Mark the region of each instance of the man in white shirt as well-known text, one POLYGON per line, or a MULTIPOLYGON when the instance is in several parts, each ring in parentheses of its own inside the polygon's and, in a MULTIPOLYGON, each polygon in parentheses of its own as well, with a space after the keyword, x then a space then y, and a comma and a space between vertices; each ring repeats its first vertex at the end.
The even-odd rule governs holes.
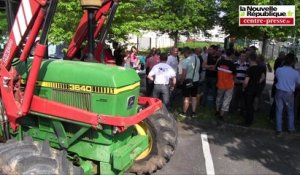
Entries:
POLYGON ((153 81, 154 81, 153 97, 158 98, 162 95, 162 99, 163 103, 167 106, 169 105, 170 94, 169 83, 172 90, 173 89, 174 89, 176 82, 176 74, 172 67, 167 64, 166 63, 167 59, 167 55, 165 54, 161 54, 160 57, 160 63, 155 65, 151 70, 148 75, 148 78, 153 81), (171 85, 169 81, 171 79, 172 79, 172 83, 171 85))
POLYGON ((170 55, 169 55, 166 63, 171 66, 176 73, 177 73, 178 61, 178 57, 177 59, 178 55, 178 48, 174 47, 172 47, 170 51, 170 55))

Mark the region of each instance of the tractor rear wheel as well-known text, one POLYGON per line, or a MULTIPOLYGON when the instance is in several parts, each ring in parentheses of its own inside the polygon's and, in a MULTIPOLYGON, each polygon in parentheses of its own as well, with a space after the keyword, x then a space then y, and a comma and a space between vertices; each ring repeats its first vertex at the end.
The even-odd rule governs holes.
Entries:
POLYGON ((83 174, 82 168, 74 166, 67 158, 67 154, 66 151, 60 151, 50 148, 48 142, 39 143, 37 142, 33 142, 31 138, 28 137, 21 141, 10 140, 5 143, 0 143, 0 174, 62 174, 83 174))
POLYGON ((148 135, 149 139, 149 147, 136 159, 135 164, 131 167, 130 171, 139 174, 145 174, 152 173, 161 168, 168 162, 174 153, 175 149, 177 145, 177 129, 176 122, 173 116, 167 112, 167 110, 164 106, 161 110, 155 113, 148 118, 143 121, 135 126, 138 134, 143 135, 148 135))

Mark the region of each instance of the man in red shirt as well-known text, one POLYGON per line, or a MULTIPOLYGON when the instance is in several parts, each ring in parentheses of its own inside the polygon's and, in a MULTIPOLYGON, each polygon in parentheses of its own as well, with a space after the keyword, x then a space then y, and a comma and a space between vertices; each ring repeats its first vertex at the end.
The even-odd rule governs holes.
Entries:
MULTIPOLYGON (((150 69, 151 71, 153 67, 159 63, 160 63, 160 51, 159 49, 155 49, 153 55, 146 60, 146 64, 145 66, 147 71, 148 69, 150 73, 150 69)), ((147 86, 146 88, 147 92, 147 96, 151 96, 153 91, 154 85, 153 81, 152 81, 149 79, 147 79, 147 86)), ((148 74, 148 71, 147 72, 148 74)))
POLYGON ((147 59, 146 64, 146 68, 149 68, 150 71, 156 64, 160 63, 160 51, 161 50, 157 49, 155 50, 153 55, 147 59))

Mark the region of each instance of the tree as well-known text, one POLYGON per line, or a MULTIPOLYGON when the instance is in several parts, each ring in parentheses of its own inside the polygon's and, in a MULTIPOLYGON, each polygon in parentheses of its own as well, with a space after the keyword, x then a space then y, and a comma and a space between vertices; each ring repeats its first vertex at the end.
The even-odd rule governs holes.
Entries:
POLYGON ((1 34, 7 31, 7 20, 5 10, 5 5, 4 1, 0 1, 0 34, 1 34))
MULTIPOLYGON (((242 38, 246 37, 250 39, 258 39, 263 41, 263 46, 262 53, 264 56, 266 45, 267 39, 275 39, 291 36, 291 34, 295 34, 299 33, 300 29, 300 23, 296 21, 296 26, 287 27, 275 26, 274 27, 270 26, 266 27, 267 26, 255 27, 239 27, 239 21, 238 16, 239 14, 238 9, 239 5, 270 5, 268 4, 277 5, 283 5, 279 3, 282 1, 272 0, 239 0, 235 1, 229 0, 221 0, 220 5, 221 11, 225 14, 220 18, 220 23, 223 28, 225 32, 238 38, 242 38)), ((294 0, 285 0, 284 5, 296 5, 296 17, 300 12, 300 5, 299 1, 295 2, 294 0)))
POLYGON ((80 1, 78 0, 65 0, 63 1, 59 1, 54 18, 54 20, 52 24, 51 23, 51 27, 49 35, 49 42, 54 42, 56 43, 64 41, 68 43, 71 39, 72 38, 78 24, 83 13, 82 9, 80 5, 80 1))
MULTIPOLYGON (((148 15, 144 13, 144 5, 146 2, 146 0, 122 0, 118 6, 117 11, 115 17, 113 21, 112 28, 109 36, 119 40, 125 40, 130 33, 138 33, 140 29, 141 29, 145 22, 144 17, 148 15)), ((83 13, 79 0, 66 0, 64 1, 59 1, 57 9, 55 14, 54 21, 51 27, 51 30, 49 36, 49 40, 52 42, 57 42, 64 41, 69 42, 72 38, 78 24, 83 13)))
POLYGON ((111 33, 114 39, 119 40, 126 40, 129 34, 139 34, 142 29, 146 29, 148 25, 149 21, 149 14, 146 13, 146 9, 145 4, 147 4, 147 0, 122 0, 118 6, 117 11, 114 18, 112 26, 111 33))
POLYGON ((145 27, 145 29, 155 30, 164 33, 168 33, 175 41, 175 45, 177 45, 179 34, 188 33, 192 33, 200 30, 204 31, 213 27, 218 16, 217 6, 217 2, 214 0, 184 0, 186 1, 178 0, 153 0, 148 2, 145 11, 148 15, 148 23, 145 27))
MULTIPOLYGON (((50 29, 49 36, 49 42, 60 43, 63 41, 67 43, 70 42, 79 23, 81 17, 83 13, 79 0, 65 0, 63 1, 59 1, 54 18, 53 22, 50 29)), ((115 39, 119 39, 126 40, 129 33, 139 33, 140 30, 145 23, 144 17, 148 15, 143 11, 147 0, 122 0, 119 5, 113 23, 112 28, 110 32, 115 39)), ((0 11, 0 33, 7 30, 7 22, 6 15, 4 11, 0 11)))
POLYGON ((4 11, 0 11, 0 34, 5 33, 3 32, 7 31, 7 22, 6 15, 4 11))
MULTIPOLYGON (((119 5, 117 12, 113 21, 112 28, 109 36, 119 40, 126 40, 129 33, 138 33, 142 30, 152 30, 167 33, 175 40, 175 44, 177 43, 179 34, 186 33, 195 32, 202 29, 204 31, 213 27, 218 16, 217 7, 217 2, 214 0, 151 0, 122 0, 119 5)), ((59 2, 57 10, 51 29, 49 36, 49 40, 53 42, 64 41, 70 41, 75 31, 82 13, 79 0, 68 0, 59 2)))

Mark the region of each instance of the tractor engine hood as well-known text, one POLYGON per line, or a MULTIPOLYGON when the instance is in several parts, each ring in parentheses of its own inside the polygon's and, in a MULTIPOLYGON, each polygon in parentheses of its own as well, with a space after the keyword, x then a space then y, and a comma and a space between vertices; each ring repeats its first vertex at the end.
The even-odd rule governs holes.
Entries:
MULTIPOLYGON (((41 65, 40 71, 38 77, 38 82, 50 82, 67 84, 80 85, 90 86, 97 87, 120 88, 136 84, 139 84, 140 79, 137 73, 132 69, 126 69, 122 67, 95 63, 81 62, 77 61, 55 60, 44 60, 41 65)), ((18 72, 21 74, 23 79, 27 79, 27 68, 25 63, 20 63, 17 67, 18 72)), ((32 60, 29 60, 27 64, 29 70, 31 66, 32 60)))
MULTIPOLYGON (((43 60, 36 84, 34 94, 43 98, 47 99, 96 113, 110 115, 129 116, 135 114, 137 111, 137 103, 140 87, 140 79, 137 73, 132 69, 126 69, 122 67, 93 63, 75 61, 55 60, 43 60)), ((32 62, 32 60, 28 60, 27 67, 25 62, 14 64, 16 69, 22 76, 22 83, 25 87, 28 75, 32 62)))

